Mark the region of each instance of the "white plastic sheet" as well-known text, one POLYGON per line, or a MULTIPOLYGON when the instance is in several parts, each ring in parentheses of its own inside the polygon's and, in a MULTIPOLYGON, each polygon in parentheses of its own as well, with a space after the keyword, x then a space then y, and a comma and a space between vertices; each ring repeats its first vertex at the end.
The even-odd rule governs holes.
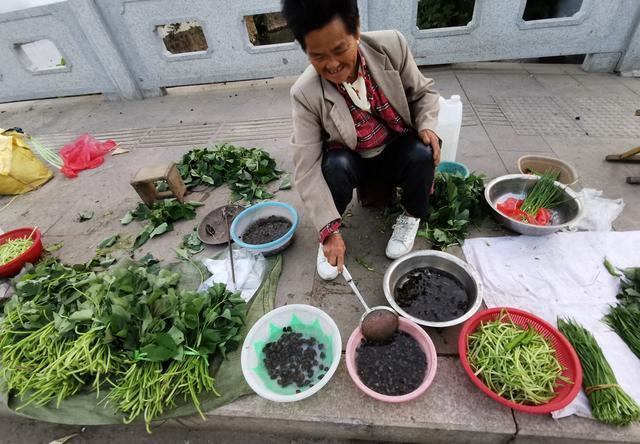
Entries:
MULTIPOLYGON (((611 305, 615 305, 620 281, 611 276, 602 265, 605 256, 619 268, 640 267, 640 231, 626 232, 591 232, 561 233, 540 237, 523 236, 469 239, 464 243, 463 250, 468 261, 478 271, 485 290, 484 296, 487 307, 510 306, 528 311, 544 319, 555 326, 557 317, 571 317, 592 332, 602 349, 620 384, 628 394, 640 403, 640 361, 620 338, 601 321, 611 305)), ((586 396, 582 390, 580 395, 566 408, 552 414, 556 418, 573 415, 592 417, 586 396)))
POLYGON ((202 260, 204 265, 212 275, 200 286, 199 291, 203 291, 210 287, 215 283, 222 283, 226 284, 228 289, 235 292, 240 292, 243 300, 249 301, 262 283, 266 262, 264 256, 260 254, 254 254, 245 249, 239 248, 234 248, 233 253, 235 277, 236 282, 234 286, 232 278, 231 264, 229 260, 229 252, 226 250, 214 258, 202 260))

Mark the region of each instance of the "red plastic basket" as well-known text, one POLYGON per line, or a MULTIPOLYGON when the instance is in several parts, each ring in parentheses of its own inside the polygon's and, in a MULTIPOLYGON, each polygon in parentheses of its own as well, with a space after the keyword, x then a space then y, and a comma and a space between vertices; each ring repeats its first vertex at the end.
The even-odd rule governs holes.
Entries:
POLYGON ((11 277, 19 273, 25 263, 35 263, 40 257, 42 255, 43 249, 40 230, 32 228, 19 228, 0 235, 0 245, 1 245, 13 239, 23 238, 27 238, 33 233, 32 238, 34 242, 30 248, 28 249, 21 255, 9 262, 3 265, 0 265, 0 278, 6 278, 11 277))
POLYGON ((477 313, 464 324, 458 340, 458 349, 461 362, 466 372, 474 383, 485 394, 502 404, 515 410, 535 414, 544 414, 564 408, 576 397, 580 390, 582 383, 582 369, 577 355, 571 344, 558 330, 545 321, 525 311, 507 307, 503 307, 485 310, 477 313), (559 381, 556 390, 556 397, 547 403, 538 405, 525 405, 512 402, 490 390, 473 371, 467 358, 468 346, 468 336, 476 331, 481 323, 491 322, 498 318, 503 311, 507 312, 513 322, 518 325, 525 328, 531 326, 538 332, 554 347, 558 361, 565 369, 562 374, 573 382, 572 384, 559 381))

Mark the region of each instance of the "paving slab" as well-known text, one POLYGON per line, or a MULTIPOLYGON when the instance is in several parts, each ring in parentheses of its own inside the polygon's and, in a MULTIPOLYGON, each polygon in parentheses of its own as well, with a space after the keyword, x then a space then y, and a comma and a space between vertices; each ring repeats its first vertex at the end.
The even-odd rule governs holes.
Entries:
POLYGON ((456 75, 468 98, 474 103, 480 104, 493 103, 493 96, 504 95, 508 90, 509 94, 520 96, 543 96, 549 93, 529 74, 523 70, 520 72, 503 72, 496 70, 495 72, 481 73, 456 71, 456 75))
POLYGON ((640 216, 640 195, 637 186, 627 184, 625 180, 626 176, 635 176, 640 175, 640 166, 636 165, 607 162, 604 159, 607 154, 621 153, 637 145, 638 141, 634 139, 585 137, 565 138, 545 136, 545 139, 558 157, 572 164, 576 169, 580 178, 579 183, 582 187, 593 188, 603 191, 603 197, 615 199, 622 197, 626 204, 624 210, 614 223, 614 229, 623 231, 640 229, 638 222, 640 216))
POLYGON ((202 422, 198 417, 181 421, 192 428, 241 428, 246 431, 260 431, 264 433, 298 433, 305 436, 320 437, 330 436, 343 439, 363 439, 400 442, 456 443, 461 442, 494 443, 507 442, 515 433, 515 426, 510 410, 502 407, 479 392, 472 384, 455 358, 438 357, 438 368, 434 382, 424 395, 413 401, 401 404, 390 404, 374 401, 358 390, 347 374, 345 364, 339 367, 330 384, 312 397, 296 403, 274 403, 255 396, 247 396, 233 403, 207 413, 207 422, 202 422))
POLYGON ((640 78, 634 77, 636 78, 626 77, 620 77, 619 80, 620 82, 633 91, 637 94, 640 95, 640 78))
MULTIPOLYGON (((606 74, 598 74, 594 73, 587 76, 582 75, 574 76, 575 79, 587 89, 588 89, 592 97, 628 96, 634 94, 634 90, 628 87, 625 82, 622 82, 620 77, 606 74)), ((635 99, 639 99, 638 95, 636 95, 635 99)))
POLYGON ((537 443, 574 442, 578 441, 582 443, 603 443, 622 442, 635 443, 640 442, 640 423, 634 423, 627 427, 616 427, 603 424, 595 420, 575 417, 570 417, 554 420, 549 415, 531 415, 515 411, 514 416, 519 429, 515 442, 529 444, 537 443))
POLYGON ((573 97, 580 96, 591 96, 591 91, 579 81, 579 77, 570 76, 565 73, 537 73, 533 76, 551 95, 558 96, 569 96, 573 97))
MULTIPOLYGON (((124 228, 118 220, 139 201, 128 181, 142 165, 175 161, 194 144, 205 144, 225 138, 240 146, 255 146, 271 152, 283 170, 292 171, 293 161, 287 142, 290 131, 289 88, 294 78, 223 85, 170 88, 168 96, 137 102, 103 102, 100 96, 48 100, 0 105, 0 127, 18 125, 41 134, 57 134, 56 147, 83 131, 115 137, 132 151, 122 156, 108 157, 104 165, 71 181, 59 175, 41 190, 19 196, 0 212, 0 228, 37 224, 45 233, 45 245, 63 241, 65 246, 55 254, 68 262, 84 262, 92 257, 98 242, 116 232, 133 237, 143 225, 135 222, 124 228), (94 220, 77 223, 77 212, 95 210, 94 220)), ((209 443, 208 436, 224 439, 246 436, 246 443, 257 437, 288 440, 286 435, 330 438, 332 443, 345 439, 373 439, 382 441, 441 442, 574 442, 639 441, 637 428, 615 430, 581 418, 568 418, 557 423, 549 418, 516 414, 517 428, 512 412, 480 394, 463 372, 456 357, 457 328, 441 330, 427 329, 440 355, 438 375, 431 389, 416 402, 395 406, 374 402, 357 390, 342 367, 326 389, 306 401, 289 405, 275 404, 251 395, 211 413, 208 421, 171 421, 162 426, 167 436, 209 443)), ((574 164, 582 177, 579 185, 603 189, 607 198, 623 197, 627 206, 613 226, 618 230, 638 229, 640 195, 637 188, 624 183, 625 176, 640 175, 640 166, 605 163, 605 154, 622 152, 638 144, 637 138, 614 134, 610 137, 551 135, 542 132, 525 135, 517 133, 493 97, 575 100, 582 98, 612 105, 623 93, 625 113, 640 89, 640 80, 588 74, 573 65, 547 66, 501 63, 430 68, 424 73, 436 79, 436 87, 443 95, 460 94, 466 108, 457 159, 492 178, 515 170, 517 157, 531 151, 557 156, 574 164)), ((338 323, 345 343, 358 322, 363 309, 342 279, 327 284, 316 277, 317 235, 295 190, 281 191, 275 197, 296 207, 302 220, 293 245, 283 253, 283 270, 276 297, 277 304, 311 303, 327 311, 338 323)), ((354 200, 344 230, 348 248, 347 265, 371 304, 386 303, 381 285, 382 277, 390 262, 383 253, 391 229, 378 210, 361 208, 354 200), (370 271, 355 258, 375 269, 370 271)), ((150 252, 171 261, 183 235, 191 231, 196 221, 177 222, 173 231, 148 242, 136 255, 150 252)), ((230 193, 225 186, 189 197, 205 202, 197 217, 228 201, 230 193)), ((93 442, 104 442, 108 432, 115 438, 139 436, 145 442, 139 427, 96 428, 93 442)), ((470 237, 511 235, 489 218, 481 227, 471 229, 470 237)), ((42 425, 47 434, 77 429, 42 425)), ((415 249, 430 248, 428 241, 417 239, 415 249)), ((208 247, 199 257, 221 251, 221 247, 208 247)), ((17 427, 18 419, 12 416, 2 427, 17 427)), ((447 251, 462 258, 461 248, 453 247, 447 251)), ((1 197, 0 209, 12 199, 1 197)), ((49 442, 37 439, 16 442, 49 442)), ((624 128, 612 126, 613 133, 624 128)), ((23 426, 35 433, 36 427, 23 426)))
POLYGON ((517 134, 515 130, 509 126, 485 126, 485 130, 499 153, 504 150, 537 153, 551 152, 551 148, 540 135, 523 135, 517 134))
MULTIPOLYGON (((115 444, 135 442, 141 444, 286 444, 356 444, 351 440, 344 440, 321 438, 316 439, 290 435, 280 435, 260 433, 239 433, 235 431, 213 430, 186 430, 184 426, 176 422, 162 425, 155 425, 152 434, 148 434, 143 425, 136 424, 128 425, 96 426, 71 426, 46 423, 12 416, 11 421, 0 421, 0 433, 3 437, 3 444, 19 444, 50 443, 70 435, 76 435, 67 442, 71 444, 115 444)), ((358 444, 367 444, 367 441, 357 441, 358 444)))
POLYGON ((496 149, 492 141, 487 134, 486 130, 481 126, 465 126, 461 128, 460 139, 456 159, 463 163, 472 171, 485 174, 489 177, 497 177, 506 173, 506 168, 499 153, 496 149))

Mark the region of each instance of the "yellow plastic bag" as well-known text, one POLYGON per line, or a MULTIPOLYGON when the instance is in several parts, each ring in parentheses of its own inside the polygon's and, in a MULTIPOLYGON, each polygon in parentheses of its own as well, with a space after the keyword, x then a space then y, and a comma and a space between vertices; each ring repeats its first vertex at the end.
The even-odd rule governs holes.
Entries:
POLYGON ((0 195, 13 195, 22 194, 33 190, 43 185, 53 177, 53 173, 33 154, 25 140, 25 135, 12 129, 4 131, 0 128, 0 195))

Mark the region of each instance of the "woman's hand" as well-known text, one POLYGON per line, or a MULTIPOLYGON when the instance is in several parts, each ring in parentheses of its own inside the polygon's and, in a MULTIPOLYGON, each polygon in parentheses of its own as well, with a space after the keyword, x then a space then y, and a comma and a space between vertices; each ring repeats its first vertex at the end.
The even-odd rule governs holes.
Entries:
POLYGON ((337 266, 340 273, 342 273, 344 264, 344 258, 346 250, 346 246, 341 234, 340 233, 336 233, 327 238, 324 243, 323 247, 323 251, 329 263, 333 266, 337 266))
POLYGON ((431 130, 426 129, 420 131, 419 135, 422 141, 426 145, 430 145, 432 149, 433 154, 434 166, 436 166, 440 163, 441 149, 439 139, 437 135, 431 130))

